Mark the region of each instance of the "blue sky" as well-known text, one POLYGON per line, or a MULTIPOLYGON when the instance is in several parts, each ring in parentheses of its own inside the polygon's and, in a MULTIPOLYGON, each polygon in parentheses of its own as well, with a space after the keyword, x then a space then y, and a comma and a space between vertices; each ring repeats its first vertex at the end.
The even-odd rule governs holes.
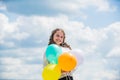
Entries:
POLYGON ((77 70, 73 73, 75 80, 119 80, 120 78, 120 68, 119 70, 120 64, 120 26, 120 13, 119 15, 120 9, 120 1, 118 0, 62 0, 35 0, 37 1, 29 0, 0 0, 0 79, 22 79, 42 80, 42 76, 41 75, 42 71, 43 53, 44 53, 47 46, 50 34, 52 30, 59 27, 64 29, 66 34, 66 42, 70 44, 73 50, 81 50, 84 60, 83 64, 80 65, 77 70))

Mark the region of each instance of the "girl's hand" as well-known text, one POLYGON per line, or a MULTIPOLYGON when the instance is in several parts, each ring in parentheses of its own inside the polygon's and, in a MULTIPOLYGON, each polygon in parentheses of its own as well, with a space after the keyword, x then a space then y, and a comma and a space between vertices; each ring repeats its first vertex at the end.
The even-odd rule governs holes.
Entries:
POLYGON ((61 70, 62 73, 69 73, 71 71, 65 71, 61 70))

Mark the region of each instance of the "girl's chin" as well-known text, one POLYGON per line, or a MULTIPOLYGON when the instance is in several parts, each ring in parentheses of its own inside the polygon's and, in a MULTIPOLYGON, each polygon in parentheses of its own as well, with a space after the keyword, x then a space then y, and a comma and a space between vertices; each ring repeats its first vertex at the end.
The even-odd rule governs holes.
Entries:
POLYGON ((60 45, 62 43, 57 43, 57 45, 60 45))

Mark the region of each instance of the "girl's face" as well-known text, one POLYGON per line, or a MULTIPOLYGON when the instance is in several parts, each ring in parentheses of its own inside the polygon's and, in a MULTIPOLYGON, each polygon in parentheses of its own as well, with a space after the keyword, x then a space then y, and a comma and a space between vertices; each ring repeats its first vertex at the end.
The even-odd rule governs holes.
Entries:
POLYGON ((55 31, 57 32, 53 35, 53 39, 56 44, 59 45, 62 43, 63 43, 64 37, 64 35, 62 31, 55 31))

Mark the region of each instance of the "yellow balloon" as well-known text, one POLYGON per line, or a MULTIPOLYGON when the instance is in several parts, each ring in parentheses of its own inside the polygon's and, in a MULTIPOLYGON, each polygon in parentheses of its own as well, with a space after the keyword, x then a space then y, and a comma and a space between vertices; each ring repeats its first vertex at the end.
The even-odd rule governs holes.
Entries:
POLYGON ((63 71, 69 71, 73 70, 76 66, 77 62, 76 57, 71 54, 72 53, 65 52, 61 54, 58 59, 58 64, 63 71))
POLYGON ((42 76, 43 80, 58 80, 60 78, 61 74, 61 70, 57 64, 48 64, 48 65, 44 67, 42 74, 42 76))

